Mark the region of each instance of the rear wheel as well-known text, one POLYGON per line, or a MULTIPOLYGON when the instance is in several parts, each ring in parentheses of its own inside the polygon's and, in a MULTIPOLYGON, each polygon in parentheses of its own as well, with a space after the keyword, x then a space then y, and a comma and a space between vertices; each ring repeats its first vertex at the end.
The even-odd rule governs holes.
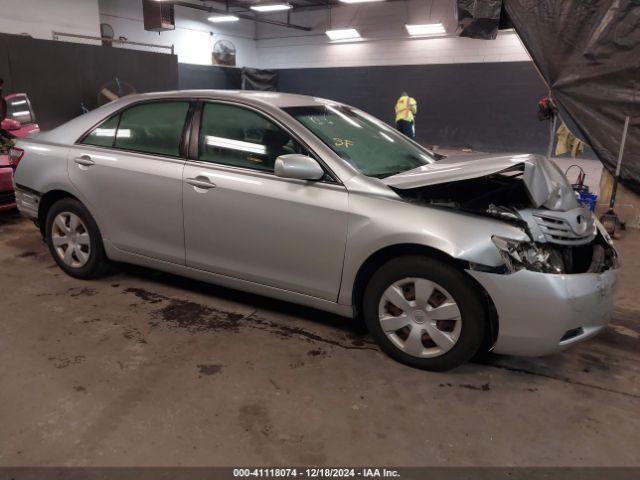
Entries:
POLYGON ((419 256, 407 256, 394 259, 381 266, 370 280, 365 290, 363 301, 363 310, 365 321, 376 342, 389 356, 402 363, 421 369, 439 371, 451 369, 471 359, 478 350, 483 340, 486 320, 482 296, 461 271, 441 261, 419 256))
POLYGON ((45 226, 46 230, 46 240, 51 254, 60 268, 73 277, 85 279, 94 278, 104 275, 108 270, 109 264, 104 251, 101 235, 94 220, 84 205, 76 199, 70 198, 64 198, 53 204, 47 213, 45 226))

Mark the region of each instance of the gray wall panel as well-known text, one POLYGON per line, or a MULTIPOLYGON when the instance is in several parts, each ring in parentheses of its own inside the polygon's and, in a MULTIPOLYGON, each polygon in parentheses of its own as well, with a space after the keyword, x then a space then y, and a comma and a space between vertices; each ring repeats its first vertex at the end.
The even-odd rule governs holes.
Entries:
POLYGON ((5 40, 0 35, 0 76, 4 81, 4 95, 13 91, 12 80, 10 70, 9 52, 5 45, 5 40))
POLYGON ((279 71, 279 91, 319 96, 345 102, 361 108, 392 124, 394 120, 394 105, 400 93, 405 90, 417 99, 419 108, 416 124, 417 138, 421 143, 452 147, 472 146, 475 150, 545 152, 548 139, 548 123, 536 120, 537 101, 546 94, 546 88, 531 62, 358 67, 302 69, 284 69, 279 71))
POLYGON ((84 103, 89 109, 95 108, 97 103, 97 93, 104 84, 118 78, 131 84, 140 92, 178 89, 177 57, 172 55, 123 49, 36 39, 22 36, 0 34, 0 76, 10 77, 11 89, 5 92, 18 91, 28 93, 42 129, 50 129, 81 114, 80 104, 84 103), (8 56, 9 65, 7 73, 1 59, 8 56))
POLYGON ((211 66, 187 64, 179 64, 179 85, 180 89, 241 89, 241 69, 232 67, 211 66))
MULTIPOLYGON (((393 107, 400 92, 405 89, 418 100, 417 134, 419 142, 447 147, 472 146, 476 150, 497 151, 530 151, 542 153, 546 151, 548 125, 536 119, 536 103, 547 91, 531 62, 496 63, 289 69, 279 70, 279 90, 329 98, 355 105, 393 124, 393 107)), ((80 103, 84 102, 87 107, 95 108, 98 89, 105 83, 117 77, 133 85, 140 92, 179 89, 240 89, 240 68, 178 64, 175 56, 148 52, 33 39, 20 36, 0 34, 0 76, 5 78, 7 85, 4 92, 23 91, 29 93, 39 121, 44 129, 51 128, 80 114, 80 103)))

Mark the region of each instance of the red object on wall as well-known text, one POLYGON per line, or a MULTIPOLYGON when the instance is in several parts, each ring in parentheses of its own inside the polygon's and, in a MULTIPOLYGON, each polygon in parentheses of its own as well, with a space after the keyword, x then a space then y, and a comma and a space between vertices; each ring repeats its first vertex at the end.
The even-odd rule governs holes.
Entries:
POLYGON ((171 30, 175 30, 175 22, 174 5, 169 3, 161 2, 154 0, 143 0, 143 9, 144 29, 148 31, 158 31, 156 32, 171 30))

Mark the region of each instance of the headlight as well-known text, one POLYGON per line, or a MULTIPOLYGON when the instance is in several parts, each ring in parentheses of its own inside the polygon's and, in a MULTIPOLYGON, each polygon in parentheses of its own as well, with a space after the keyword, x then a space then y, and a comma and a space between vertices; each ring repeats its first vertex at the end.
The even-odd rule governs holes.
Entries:
POLYGON ((611 237, 602 224, 598 219, 595 219, 596 228, 605 241, 609 246, 613 247, 613 241, 611 237))
POLYGON ((496 236, 492 236, 492 240, 501 254, 508 272, 513 273, 521 269, 526 269, 532 271, 538 272, 559 274, 564 273, 564 262, 562 256, 557 250, 550 247, 541 246, 531 242, 514 240, 496 236))

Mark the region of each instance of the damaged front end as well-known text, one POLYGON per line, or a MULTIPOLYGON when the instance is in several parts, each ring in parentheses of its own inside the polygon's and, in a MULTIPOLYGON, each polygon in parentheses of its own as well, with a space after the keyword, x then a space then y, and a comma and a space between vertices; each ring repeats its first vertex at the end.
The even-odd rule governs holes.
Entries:
POLYGON ((601 273, 609 269, 618 267, 617 253, 611 244, 607 243, 603 235, 598 234, 594 240, 584 245, 557 245, 552 243, 524 242, 493 236, 492 240, 499 252, 504 262, 505 273, 513 273, 522 269, 544 273, 561 274, 590 273, 601 273))
POLYGON ((513 273, 523 269, 536 272, 556 274, 600 273, 618 267, 617 254, 608 235, 589 210, 579 205, 571 186, 562 172, 554 163, 542 157, 530 155, 486 157, 460 160, 450 159, 384 179, 385 183, 396 191, 398 195, 408 201, 435 207, 452 209, 496 218, 518 226, 526 232, 531 241, 523 241, 495 236, 491 238, 505 263, 499 269, 472 264, 472 269, 497 273, 513 273))

